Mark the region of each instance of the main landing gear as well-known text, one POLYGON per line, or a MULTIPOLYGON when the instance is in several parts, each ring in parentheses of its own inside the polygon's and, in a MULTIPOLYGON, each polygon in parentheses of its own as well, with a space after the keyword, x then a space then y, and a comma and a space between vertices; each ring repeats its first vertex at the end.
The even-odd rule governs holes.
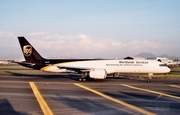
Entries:
POLYGON ((83 73, 81 78, 79 78, 79 81, 86 81, 89 77, 88 73, 83 73))
POLYGON ((79 81, 86 81, 86 78, 79 78, 79 81))
POLYGON ((152 78, 153 73, 149 73, 148 76, 147 82, 150 83, 152 78))

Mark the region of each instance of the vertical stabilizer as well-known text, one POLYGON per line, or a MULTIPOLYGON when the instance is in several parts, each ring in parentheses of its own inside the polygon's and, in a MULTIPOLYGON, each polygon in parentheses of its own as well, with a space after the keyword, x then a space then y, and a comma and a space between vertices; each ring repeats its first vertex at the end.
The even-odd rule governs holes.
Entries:
POLYGON ((29 62, 41 60, 45 60, 44 59, 34 48, 24 37, 18 37, 19 42, 22 50, 22 52, 26 61, 29 62))

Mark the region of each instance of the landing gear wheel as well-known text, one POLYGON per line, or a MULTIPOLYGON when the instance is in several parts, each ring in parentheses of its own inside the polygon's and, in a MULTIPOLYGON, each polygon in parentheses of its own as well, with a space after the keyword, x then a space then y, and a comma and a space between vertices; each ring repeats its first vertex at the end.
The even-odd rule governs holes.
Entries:
POLYGON ((79 78, 79 81, 86 81, 86 78, 79 78))
POLYGON ((87 81, 89 77, 88 73, 86 72, 87 73, 82 73, 82 77, 78 79, 80 80, 78 81, 87 81))
POLYGON ((82 78, 79 78, 79 81, 82 81, 82 78))
POLYGON ((83 78, 82 81, 86 81, 86 78, 83 78))
POLYGON ((150 83, 151 81, 151 79, 147 79, 147 82, 150 83))
POLYGON ((150 83, 152 78, 153 73, 149 73, 148 76, 149 76, 147 80, 148 83, 150 83))

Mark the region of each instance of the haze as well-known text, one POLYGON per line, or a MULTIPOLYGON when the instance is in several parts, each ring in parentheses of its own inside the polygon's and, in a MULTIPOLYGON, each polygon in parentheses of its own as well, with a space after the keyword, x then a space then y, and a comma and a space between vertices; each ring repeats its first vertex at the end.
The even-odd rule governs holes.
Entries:
POLYGON ((0 0, 0 59, 22 59, 23 57, 17 38, 17 36, 25 36, 43 57, 60 57, 83 58, 117 58, 136 55, 142 52, 149 52, 158 55, 165 54, 175 56, 180 56, 180 38, 179 40, 180 32, 180 1, 178 0, 105 0, 102 1, 92 0, 38 0, 40 1, 32 0, 31 1, 25 0, 24 1, 18 0, 0 0))

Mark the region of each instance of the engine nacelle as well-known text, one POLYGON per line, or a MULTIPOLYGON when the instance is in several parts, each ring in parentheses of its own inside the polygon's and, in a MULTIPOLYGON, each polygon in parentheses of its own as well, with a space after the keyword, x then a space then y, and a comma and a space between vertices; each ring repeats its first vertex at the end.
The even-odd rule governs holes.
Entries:
POLYGON ((90 78, 99 79, 105 79, 107 75, 107 73, 105 69, 94 69, 92 70, 91 70, 89 74, 90 78))

